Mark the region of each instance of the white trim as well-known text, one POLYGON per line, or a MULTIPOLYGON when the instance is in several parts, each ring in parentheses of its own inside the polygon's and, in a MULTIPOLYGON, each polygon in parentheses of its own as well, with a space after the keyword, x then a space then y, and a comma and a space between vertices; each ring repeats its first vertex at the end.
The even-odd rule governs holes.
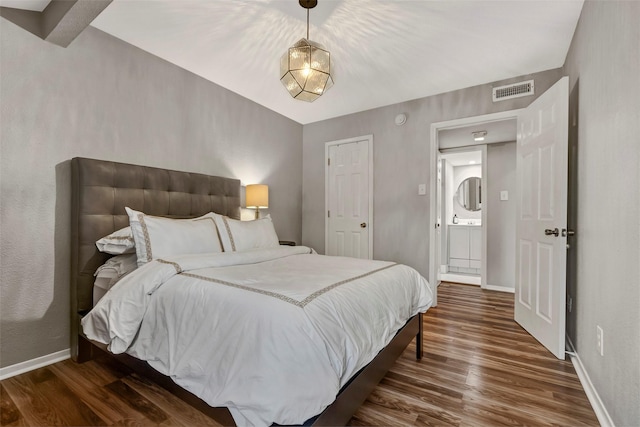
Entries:
POLYGON ((488 151, 487 144, 482 144, 481 146, 481 192, 484 196, 484 200, 482 204, 481 213, 481 248, 482 252, 481 257, 481 287, 484 289, 488 289, 487 282, 488 269, 487 265, 488 253, 488 239, 487 235, 488 225, 489 205, 488 201, 489 187, 487 184, 488 180, 488 151))
POLYGON ((325 226, 325 255, 329 244, 329 219, 327 215, 329 208, 329 195, 328 191, 329 185, 329 167, 328 162, 330 146, 345 144, 362 141, 367 141, 368 145, 368 194, 368 243, 369 259, 373 259, 373 234, 374 230, 373 205, 373 187, 374 183, 373 178, 373 134, 332 141, 325 143, 325 152, 324 156, 325 168, 325 206, 324 210, 325 226))
POLYGON ((436 153, 439 147, 438 136, 438 131, 442 129, 451 129, 468 126, 468 125, 513 119, 518 117, 518 114, 524 109, 517 109, 493 113, 439 122, 432 123, 430 129, 429 156, 431 164, 430 171, 430 192, 429 201, 430 205, 429 220, 429 264, 429 275, 428 280, 432 287, 433 299, 433 306, 437 306, 437 292, 438 278, 436 268, 436 260, 434 255, 436 250, 435 233, 430 232, 437 222, 436 201, 437 159, 436 153))
POLYGON ((515 288, 511 288, 500 286, 493 285, 489 285, 487 284, 482 288, 487 290, 496 291, 510 293, 515 293, 515 288))
MULTIPOLYGON (((441 244, 435 246, 435 252, 429 256, 434 259, 434 266, 440 265, 440 274, 444 274, 448 273, 448 265, 449 259, 448 254, 449 248, 448 241, 446 247, 448 252, 444 255, 442 249, 443 233, 448 240, 449 233, 447 223, 444 219, 443 210, 446 211, 446 205, 443 206, 443 197, 442 193, 443 189, 443 181, 445 178, 445 171, 442 166, 442 156, 440 152, 436 152, 436 160, 435 158, 436 169, 435 174, 436 178, 435 193, 436 201, 435 212, 436 212, 434 232, 437 236, 433 238, 441 244), (447 264, 442 265, 445 258, 447 264)), ((435 287, 437 287, 442 279, 438 273, 436 273, 436 282, 435 287)), ((434 297, 433 305, 435 306, 436 302, 434 297)), ((436 295, 435 291, 431 294, 436 295)))
POLYGON ((615 425, 598 394, 586 370, 583 365, 579 356, 575 349, 569 336, 567 334, 566 339, 566 344, 572 354, 569 355, 582 386, 592 407, 601 426, 602 427, 614 427, 615 425))
POLYGON ((437 306, 437 288, 440 282, 436 270, 436 265, 438 260, 436 260, 436 233, 435 229, 437 226, 437 180, 438 158, 437 154, 438 148, 438 132, 439 128, 436 123, 432 123, 430 130, 429 158, 431 163, 429 181, 430 181, 429 204, 429 221, 428 225, 429 235, 429 274, 428 281, 431 286, 432 292, 432 306, 437 306))
POLYGON ((440 274, 440 281, 458 283, 481 286, 481 277, 478 275, 473 275, 457 274, 449 272, 450 273, 446 273, 440 274))
POLYGON ((46 366, 71 358, 70 348, 60 351, 36 358, 5 367, 0 369, 0 380, 4 380, 11 377, 27 372, 46 366))

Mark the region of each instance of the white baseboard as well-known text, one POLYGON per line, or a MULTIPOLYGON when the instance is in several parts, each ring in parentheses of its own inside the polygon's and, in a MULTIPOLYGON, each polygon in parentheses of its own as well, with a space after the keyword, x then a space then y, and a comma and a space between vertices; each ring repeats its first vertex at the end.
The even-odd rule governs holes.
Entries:
POLYGON ((54 353, 8 366, 0 369, 0 380, 2 380, 27 372, 58 362, 65 360, 70 358, 70 349, 66 349, 54 353))
POLYGON ((515 293, 515 289, 506 287, 491 285, 484 285, 486 286, 482 286, 482 288, 488 290, 504 292, 511 293, 515 293))
POLYGON ((601 426, 602 427, 613 427, 615 426, 610 416, 591 381, 588 374, 583 365, 580 358, 573 345, 571 339, 567 335, 566 340, 567 347, 572 354, 569 354, 570 357, 579 379, 582 386, 601 426))
POLYGON ((449 272, 451 273, 441 274, 439 280, 449 282, 460 283, 474 285, 481 285, 481 276, 458 274, 453 273, 449 272))

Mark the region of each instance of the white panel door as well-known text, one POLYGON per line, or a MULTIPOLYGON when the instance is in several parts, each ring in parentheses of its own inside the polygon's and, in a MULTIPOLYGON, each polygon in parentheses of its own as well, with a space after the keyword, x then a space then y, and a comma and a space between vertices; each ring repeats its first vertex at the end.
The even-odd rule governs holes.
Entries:
POLYGON ((515 320, 559 359, 565 359, 566 241, 568 165, 568 77, 564 77, 537 99, 518 116, 517 149, 517 188, 516 263, 515 320))
POLYGON ((369 249, 370 218, 369 199, 369 139, 339 144, 329 146, 327 199, 328 203, 327 221, 328 227, 326 254, 359 258, 370 259, 372 255, 369 249))

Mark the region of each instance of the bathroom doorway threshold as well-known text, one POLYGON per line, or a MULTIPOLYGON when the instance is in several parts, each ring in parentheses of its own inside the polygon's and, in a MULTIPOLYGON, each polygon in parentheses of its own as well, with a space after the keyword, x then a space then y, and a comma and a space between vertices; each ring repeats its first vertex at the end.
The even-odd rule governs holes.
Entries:
POLYGON ((457 283, 467 284, 481 286, 481 277, 478 275, 472 275, 449 273, 440 273, 440 281, 452 282, 457 283))

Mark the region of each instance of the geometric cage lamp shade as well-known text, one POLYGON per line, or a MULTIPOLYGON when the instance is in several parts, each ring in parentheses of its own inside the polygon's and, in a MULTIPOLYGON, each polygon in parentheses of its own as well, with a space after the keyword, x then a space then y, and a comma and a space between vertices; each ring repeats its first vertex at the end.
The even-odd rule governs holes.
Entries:
POLYGON ((323 46, 315 42, 302 38, 296 43, 282 56, 280 69, 281 81, 293 98, 309 102, 313 102, 333 86, 333 79, 331 75, 331 65, 330 52, 326 50, 323 46))
POLYGON ((255 220, 259 218, 259 208, 269 208, 268 185, 260 184, 254 184, 252 185, 246 185, 245 190, 245 204, 247 208, 256 208, 255 220))
POLYGON ((321 45, 309 39, 309 9, 317 6, 317 0, 299 0, 300 5, 307 10, 307 37, 301 39, 287 50, 281 58, 280 65, 280 80, 290 94, 295 99, 312 102, 322 95, 333 86, 334 82, 331 72, 331 53, 321 45))

